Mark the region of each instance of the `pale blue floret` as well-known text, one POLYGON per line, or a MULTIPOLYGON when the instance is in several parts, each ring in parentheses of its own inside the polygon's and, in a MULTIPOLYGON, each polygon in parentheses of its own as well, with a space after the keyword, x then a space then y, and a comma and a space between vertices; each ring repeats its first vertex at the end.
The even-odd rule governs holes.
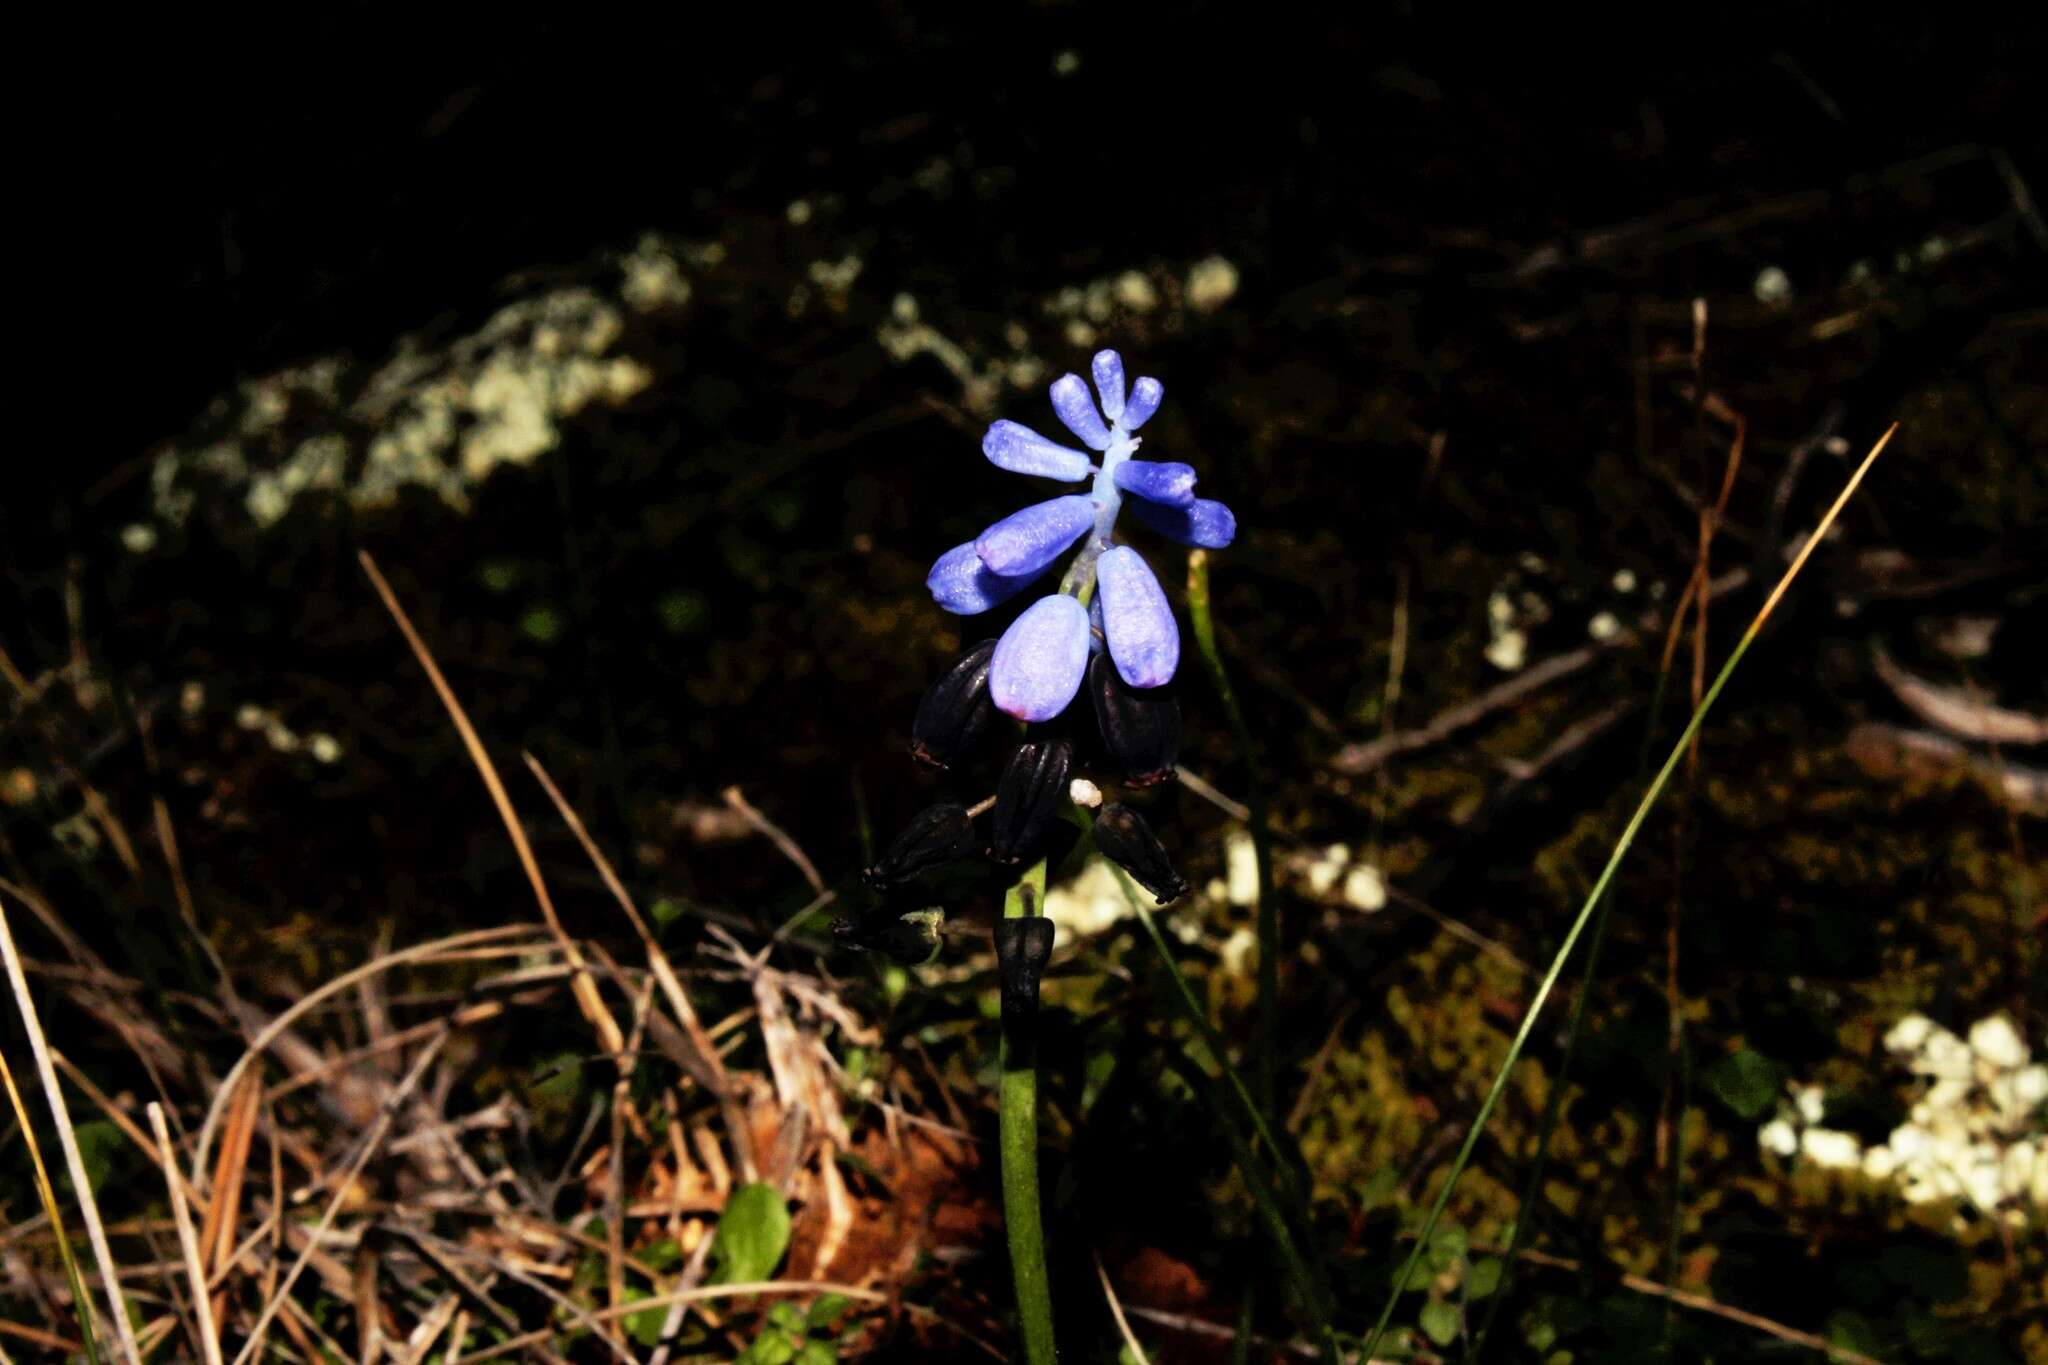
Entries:
POLYGON ((996 707, 1026 722, 1048 721, 1065 709, 1078 691, 1089 656, 1088 612, 1075 596, 1052 593, 1027 608, 1000 638, 990 666, 990 695, 996 707))
POLYGON ((1010 472, 1049 478, 1065 482, 1077 482, 1088 477, 1094 467, 1088 454, 1057 444, 1015 421, 999 420, 991 426, 982 443, 983 452, 992 463, 1010 472))
POLYGON ((1113 476, 1118 488, 1150 501, 1178 507, 1185 507, 1194 501, 1195 471, 1190 465, 1180 462, 1158 462, 1130 459, 1118 464, 1113 476))
POLYGON ((1107 451, 1114 440, 1111 430, 1099 412, 1085 382, 1077 375, 1069 374, 1062 377, 1051 386, 1050 395, 1057 416, 1072 433, 1093 450, 1107 451))
POLYGON ((950 549, 936 561, 928 576, 927 586, 937 604, 955 615, 975 615, 991 610, 1017 595, 1034 582, 1039 575, 1003 577, 988 569, 978 553, 976 543, 971 541, 950 549))
POLYGON ((1114 544, 1113 535, 1125 492, 1136 497, 1134 509, 1146 524, 1185 544, 1221 549, 1235 534, 1235 518, 1222 503, 1194 497, 1195 471, 1185 463, 1136 460, 1137 429, 1157 412, 1164 395, 1159 380, 1142 376, 1127 390, 1119 354, 1106 349, 1091 358, 1095 394, 1079 375, 1064 375, 1051 386, 1051 401, 1060 420, 1098 459, 1005 419, 990 425, 982 450, 992 463, 1012 472, 1072 482, 1094 475, 1089 491, 1036 503, 990 526, 981 536, 942 555, 927 578, 937 604, 963 616, 989 610, 1018 594, 1079 542, 1058 592, 1033 604, 1001 635, 991 664, 990 693, 998 708, 1028 722, 1057 716, 1076 696, 1090 652, 1105 647, 1127 685, 1152 688, 1170 682, 1178 665, 1179 635, 1169 602, 1153 573, 1134 549, 1114 544))
POLYGON ((1179 638, 1171 607, 1153 572, 1135 550, 1123 545, 1104 551, 1097 563, 1098 591, 1108 652, 1124 682, 1135 688, 1152 688, 1170 681, 1176 671, 1179 654, 1179 638))

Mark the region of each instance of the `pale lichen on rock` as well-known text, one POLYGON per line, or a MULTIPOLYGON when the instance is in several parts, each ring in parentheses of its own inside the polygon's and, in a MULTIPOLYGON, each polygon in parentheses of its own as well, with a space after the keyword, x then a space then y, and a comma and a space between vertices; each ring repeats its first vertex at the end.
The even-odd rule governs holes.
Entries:
POLYGON ((425 334, 404 335, 367 367, 343 355, 328 355, 242 383, 210 404, 192 434, 157 452, 151 475, 152 512, 159 521, 180 528, 192 518, 207 487, 229 495, 259 530, 273 526, 308 492, 331 492, 358 507, 387 506, 409 487, 424 488, 457 511, 467 511, 479 485, 500 467, 528 465, 561 444, 564 423, 591 408, 618 408, 650 386, 655 370, 636 352, 649 330, 635 322, 686 307, 694 296, 686 269, 710 269, 723 252, 648 233, 628 251, 600 254, 582 273, 583 281, 540 287, 516 280, 507 289, 516 295, 474 329, 451 338, 425 334))

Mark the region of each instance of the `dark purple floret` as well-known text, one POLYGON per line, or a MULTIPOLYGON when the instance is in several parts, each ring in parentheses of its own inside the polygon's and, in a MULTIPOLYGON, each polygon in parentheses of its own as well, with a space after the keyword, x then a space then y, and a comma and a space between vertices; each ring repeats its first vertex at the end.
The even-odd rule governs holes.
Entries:
POLYGON ((1186 894, 1190 887, 1173 867, 1165 850, 1147 822, 1129 806, 1113 803, 1103 806, 1095 818, 1094 835, 1097 848, 1154 896, 1158 904, 1164 905, 1186 894))
POLYGON ((985 730, 996 712, 989 691, 989 673, 997 641, 992 639, 979 642, 950 666, 921 699, 911 730, 911 753, 917 759, 943 769, 967 751, 985 730))
POLYGON ((1099 654, 1090 665, 1087 687, 1106 748, 1131 785, 1142 788, 1174 779, 1181 731, 1180 707, 1171 688, 1134 688, 1124 681, 1108 656, 1099 654))
POLYGON ((864 880, 877 889, 891 887, 947 865, 973 852, 976 844, 971 818, 963 805, 942 803, 919 812, 875 864, 864 871, 864 880))
POLYGON ((998 862, 1015 863, 1037 848, 1066 793, 1072 758, 1072 745, 1065 738, 1029 740, 1017 746, 997 786, 990 853, 998 862))

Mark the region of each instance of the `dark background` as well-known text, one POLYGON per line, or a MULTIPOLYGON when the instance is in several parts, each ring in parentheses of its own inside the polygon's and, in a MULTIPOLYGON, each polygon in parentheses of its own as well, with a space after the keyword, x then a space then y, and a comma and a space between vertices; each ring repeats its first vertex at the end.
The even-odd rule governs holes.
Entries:
MULTIPOLYGON (((980 359, 1017 323, 1056 373, 1086 360, 1042 303, 1070 283, 1224 256, 1241 282, 1220 312, 1117 320, 1099 336, 1169 388, 1151 440, 1194 462, 1246 531, 1216 562, 1218 610, 1288 849, 1375 843, 1394 881, 1542 962, 1632 803, 1635 720, 1504 799, 1500 758, 1529 760, 1581 719, 1652 689, 1654 648, 1618 654, 1459 746, 1395 767, 1391 791, 1335 773, 1333 755, 1376 734, 1396 592, 1413 592, 1407 726, 1502 680, 1482 659, 1488 593, 1519 574, 1559 605, 1531 659, 1577 647, 1617 568, 1680 585, 1726 450, 1689 395, 1692 300, 1709 302, 1708 386, 1748 419, 1749 442, 1715 567, 1755 570, 1710 632, 1715 663, 1849 466, 1831 456, 1786 479, 1793 452, 1827 430, 1858 454, 1895 420, 1903 434, 1718 713, 1689 817, 1644 838, 1588 1077, 1586 1241, 1658 1245, 1665 1193, 1642 1139, 1598 1126, 1663 1102, 1662 907, 1685 891, 1684 981, 1702 1066, 1740 1042, 1799 1076, 1838 1060, 1856 1019, 1870 1094, 1890 1093, 1873 1038, 1909 1004, 1962 1025, 1992 1009, 2038 1010, 2040 955, 2022 952, 2034 831, 1964 780, 1902 795, 1843 756, 1858 720, 1908 721, 1868 666, 1877 645, 1934 671, 1921 623, 1976 612, 2004 623, 1973 681, 2038 713, 2048 487, 2044 261, 2038 31, 2005 13, 1803 7, 1502 16, 1419 6, 1331 22, 1272 5, 1153 10, 1053 4, 976 12, 909 6, 522 15, 441 10, 111 20, 50 53, 76 75, 21 133, 36 178, 16 209, 51 238, 18 283, 48 319, 0 506, 0 645, 42 688, 7 732, 6 764, 48 780, 7 812, 7 868, 152 964, 177 958, 161 874, 115 886, 50 833, 87 776, 138 823, 166 799, 211 933, 294 982, 360 959, 369 938, 528 913, 524 883, 447 723, 354 564, 373 548, 509 772, 521 747, 541 755, 642 890, 773 927, 810 895, 757 840, 692 836, 687 816, 738 783, 837 880, 937 789, 902 757, 910 708, 964 636, 924 600, 925 566, 1025 495, 972 456, 989 417, 1048 423, 1041 388, 974 412, 934 361, 891 362, 873 342, 899 292, 980 359), (332 354, 372 365, 403 335, 459 336, 537 280, 578 278, 649 229, 726 246, 684 317, 632 338, 657 374, 640 399, 572 426, 540 465, 495 476, 466 517, 414 496, 371 511, 313 498, 271 537, 207 516, 140 561, 118 539, 146 510, 153 452, 207 430, 207 403, 239 382, 332 354), (233 724, 243 700, 343 739, 334 769, 272 755, 233 724), (855 251, 864 265, 843 307, 786 307, 809 262, 855 251), (1755 297, 1765 267, 1793 281, 1789 306, 1755 297), (687 631, 656 622, 677 593, 698 604, 687 631), (204 715, 176 721, 181 686, 206 684, 204 715), (523 624, 543 608, 567 623, 543 640, 523 624)), ((1431 920, 1357 919, 1297 898, 1287 1066, 1298 1078, 1336 1016, 1388 1031, 1394 992, 1428 1002, 1398 1028, 1477 1030, 1476 1056, 1515 1015, 1423 948, 1431 920)), ((1721 1297, 1817 1330, 1838 1302, 1882 1319, 1903 1291, 1802 1281, 1812 1248, 1880 1255, 1886 1234, 1818 1199, 1735 1194, 1700 1211, 1721 1297)), ((1400 1064, 1442 1125, 1357 1135, 1342 1114, 1309 1123, 1311 1158, 1353 1176, 1398 1143, 1403 1164, 1472 1109, 1472 1081, 1418 1043, 1400 1064)), ((1158 1239, 1201 1264, 1211 1217, 1137 1139, 1075 1164, 1158 1215, 1158 1239)), ((618 927, 572 843, 518 790, 571 924, 618 927)), ((1221 873, 1217 812, 1183 795, 1158 815, 1197 884, 1221 873)), ((1188 764, 1241 794, 1243 771, 1213 701, 1190 686, 1188 764)), ((1693 1189, 1736 1188, 1754 1166, 1753 1123, 1712 1111, 1726 1130, 1693 1189)), ((958 910, 986 912, 987 887, 962 884, 958 910)))

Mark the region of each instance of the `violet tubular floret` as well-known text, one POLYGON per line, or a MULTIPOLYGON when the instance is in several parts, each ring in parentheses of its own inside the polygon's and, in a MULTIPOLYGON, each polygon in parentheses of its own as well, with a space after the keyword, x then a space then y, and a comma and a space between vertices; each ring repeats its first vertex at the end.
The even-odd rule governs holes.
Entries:
POLYGON ((1063 712, 1078 691, 1089 654, 1088 612, 1076 598, 1061 593, 1040 599, 1016 619, 998 641, 991 660, 990 695, 997 709, 1027 723, 1049 720, 1063 712))
POLYGON ((1163 400, 1164 393, 1163 386, 1158 380, 1150 377, 1140 377, 1133 386, 1118 424, 1125 432, 1135 432, 1156 413, 1163 400))
POLYGON ((927 587, 937 605, 954 615, 975 615, 992 610, 1028 588, 1039 575, 1005 577, 990 570, 980 557, 975 542, 967 542, 948 551, 937 560, 927 577, 927 587))
POLYGON ((1029 506, 990 526, 975 542, 976 552, 989 570, 1005 578, 1032 577, 1043 572, 1095 525, 1098 504, 1088 495, 1065 496, 1029 506))
POLYGON ((1115 440, 1112 431, 1098 410, 1086 384, 1078 375, 1068 374, 1053 383, 1050 393, 1055 412, 1065 426, 1086 445, 1099 452, 1108 450, 1115 440))
POLYGON ((1126 400, 1125 373, 1120 355, 1115 350, 1105 349, 1096 353, 1091 362, 1091 373, 1098 396, 1102 413, 1112 423, 1119 422, 1124 413, 1126 400))
POLYGON ((943 769, 963 755, 985 731, 996 710, 989 694, 989 676, 997 640, 989 639, 978 643, 952 663, 921 699, 911 729, 911 754, 920 761, 943 769))
POLYGON ((1094 837, 1098 850, 1122 868, 1162 906, 1186 894, 1190 887, 1173 866, 1162 844, 1143 817, 1126 805, 1111 803, 1102 807, 1094 821, 1094 837))
POLYGON ((916 814, 876 863, 863 872, 863 879, 876 890, 889 888, 953 863, 975 851, 976 841, 971 816, 963 805, 948 803, 930 807, 916 814))
POLYGON ((1135 688, 1152 688, 1170 681, 1177 669, 1180 637, 1169 602, 1147 563, 1131 548, 1117 545, 1101 554, 1097 569, 1107 650, 1123 680, 1135 688))
POLYGON ((1094 465, 1088 454, 1063 446, 1016 422, 1000 419, 991 425, 983 440, 982 453, 996 466, 1010 472, 1076 483, 1088 477, 1094 465))
POLYGON ((1125 683, 1109 658, 1099 655, 1090 665, 1087 686, 1105 748, 1131 787, 1147 788, 1175 779, 1181 730, 1180 707, 1171 687, 1136 689, 1125 683))
POLYGON ((1219 501, 1196 498, 1188 506, 1179 508, 1141 500, 1134 505, 1135 514, 1151 528, 1179 543, 1196 548, 1219 549, 1228 547, 1236 536, 1236 520, 1230 509, 1219 501))
POLYGON ((1013 753, 999 781, 993 811, 990 856, 1000 863, 1017 863, 1036 850, 1066 794, 1072 762, 1072 745, 1064 738, 1025 740, 1013 753))
POLYGON ((1187 507, 1195 501, 1196 470, 1184 462, 1161 462, 1130 459, 1118 464, 1113 475, 1116 485, 1123 491, 1152 502, 1174 507, 1187 507))

